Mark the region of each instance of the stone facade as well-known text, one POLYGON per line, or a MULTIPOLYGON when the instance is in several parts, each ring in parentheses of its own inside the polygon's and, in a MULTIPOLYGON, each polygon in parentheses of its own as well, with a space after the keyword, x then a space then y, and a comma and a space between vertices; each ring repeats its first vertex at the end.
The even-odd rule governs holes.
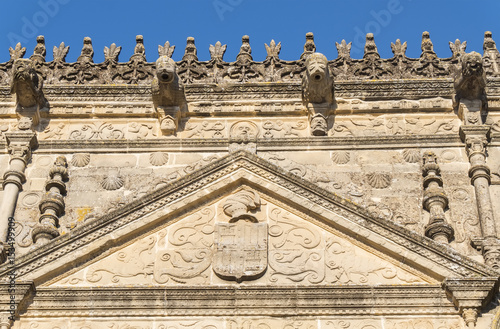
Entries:
POLYGON ((199 61, 194 38, 189 38, 181 61, 171 59, 175 47, 168 42, 158 48, 158 60, 148 62, 142 36, 137 36, 134 54, 127 62, 119 62, 120 47, 114 44, 104 49, 105 62, 94 63, 92 40, 85 37, 80 57, 72 64, 64 60, 70 48, 63 43, 53 48, 54 60, 47 63, 44 37, 39 36, 33 54, 27 59, 22 45, 10 49, 11 59, 0 65, 0 164, 3 171, 0 216, 0 328, 157 329, 239 329, 292 328, 405 329, 500 328, 499 287, 500 253, 500 55, 489 31, 485 33, 483 55, 465 52, 466 42, 450 42, 451 58, 437 58, 429 33, 423 32, 421 57, 406 57, 406 41, 392 43, 393 58, 381 59, 373 35, 367 34, 363 59, 350 58, 351 42, 336 43, 339 56, 330 60, 316 51, 313 33, 308 33, 301 58, 292 62, 279 59, 281 44, 270 41, 264 62, 253 61, 249 36, 244 36, 235 62, 224 61, 225 44, 210 45, 210 61, 199 61))

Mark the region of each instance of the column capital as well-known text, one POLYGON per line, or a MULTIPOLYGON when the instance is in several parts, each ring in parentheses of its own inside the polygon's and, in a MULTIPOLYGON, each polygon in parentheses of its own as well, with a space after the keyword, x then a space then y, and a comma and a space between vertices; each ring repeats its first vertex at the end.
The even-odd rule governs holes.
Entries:
POLYGON ((473 238, 471 241, 473 247, 482 252, 483 256, 485 260, 485 264, 497 270, 500 270, 500 239, 493 237, 488 237, 484 238, 473 238))
POLYGON ((461 138, 463 142, 466 142, 466 137, 477 136, 475 137, 484 136, 485 138, 489 138, 491 127, 490 125, 462 125, 461 127, 460 125, 459 133, 461 138))
POLYGON ((471 323, 475 324, 476 320, 481 308, 482 307, 488 304, 495 293, 495 287, 497 283, 497 278, 478 278, 477 279, 461 278, 456 279, 452 278, 445 279, 443 286, 448 292, 450 294, 455 305, 460 311, 464 319, 467 324, 471 323))
POLYGON ((31 131, 16 131, 12 132, 8 132, 3 135, 5 135, 8 147, 8 151, 11 157, 20 159, 27 163, 31 158, 31 151, 38 146, 38 142, 37 137, 35 132, 31 131))

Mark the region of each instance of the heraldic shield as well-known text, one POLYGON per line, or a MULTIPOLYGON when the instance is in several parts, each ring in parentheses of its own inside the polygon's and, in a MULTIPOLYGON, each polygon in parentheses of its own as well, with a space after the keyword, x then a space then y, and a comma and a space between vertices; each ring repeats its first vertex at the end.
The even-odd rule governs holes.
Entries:
POLYGON ((268 228, 267 223, 253 223, 241 220, 234 223, 217 223, 215 229, 215 252, 213 260, 213 271, 220 277, 226 280, 234 280, 238 282, 245 280, 252 280, 260 277, 266 272, 268 261, 268 228))

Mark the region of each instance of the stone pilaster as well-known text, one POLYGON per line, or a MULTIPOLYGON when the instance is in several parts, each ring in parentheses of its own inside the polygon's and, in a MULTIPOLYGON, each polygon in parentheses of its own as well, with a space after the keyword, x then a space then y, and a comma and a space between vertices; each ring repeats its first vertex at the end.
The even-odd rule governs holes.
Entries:
POLYGON ((13 217, 15 210, 18 196, 23 184, 26 180, 24 172, 27 165, 31 158, 32 149, 38 145, 36 135, 32 130, 20 130, 12 132, 5 133, 10 159, 9 168, 4 172, 3 193, 2 203, 0 207, 0 243, 4 244, 7 239, 8 223, 9 217, 13 217))
POLYGON ((494 289, 497 279, 495 278, 484 278, 480 279, 447 279, 443 282, 443 286, 451 296, 455 306, 459 309, 466 324, 469 329, 475 328, 476 321, 482 307, 486 305, 491 299, 494 294, 494 289))
POLYGON ((58 236, 60 232, 56 229, 59 225, 59 218, 64 211, 65 205, 63 196, 66 192, 66 186, 64 183, 68 178, 67 159, 63 156, 59 156, 56 160, 49 173, 49 178, 45 185, 46 192, 39 206, 41 214, 39 218, 39 222, 32 231, 33 242, 38 245, 45 243, 58 236))
POLYGON ((486 264, 496 269, 500 269, 500 241, 497 237, 494 214, 491 199, 489 187, 491 180, 489 167, 486 164, 486 149, 490 127, 483 125, 466 125, 461 127, 460 133, 462 138, 466 144, 466 148, 470 163, 469 176, 474 187, 479 218, 481 225, 482 237, 473 239, 473 243, 475 247, 481 250, 486 264))
POLYGON ((425 235, 437 242, 442 243, 448 243, 453 238, 454 232, 453 228, 446 222, 445 211, 448 205, 448 199, 443 190, 443 181, 440 175, 440 169, 437 160, 437 156, 432 152, 426 152, 423 157, 423 170, 424 182, 423 180, 424 191, 423 206, 430 214, 429 224, 425 227, 425 235))

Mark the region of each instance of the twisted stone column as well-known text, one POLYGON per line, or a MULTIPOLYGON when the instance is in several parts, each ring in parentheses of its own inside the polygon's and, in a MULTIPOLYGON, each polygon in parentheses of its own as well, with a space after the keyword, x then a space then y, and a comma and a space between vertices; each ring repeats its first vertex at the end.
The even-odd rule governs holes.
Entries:
POLYGON ((454 232, 453 228, 446 222, 445 214, 445 210, 448 205, 448 199, 443 190, 443 181, 440 175, 440 169, 437 163, 437 156, 432 152, 426 152, 423 157, 424 194, 423 203, 424 208, 430 213, 430 219, 428 224, 425 229, 425 235, 437 242, 442 243, 448 243, 453 238, 454 232))
POLYGON ((0 253, 5 253, 5 244, 7 240, 8 224, 9 218, 14 216, 18 196, 23 184, 26 180, 24 172, 27 165, 31 158, 31 150, 38 145, 36 135, 32 130, 24 130, 5 133, 6 140, 8 145, 8 151, 10 155, 10 165, 8 170, 4 174, 3 191, 3 197, 0 209, 0 253))

